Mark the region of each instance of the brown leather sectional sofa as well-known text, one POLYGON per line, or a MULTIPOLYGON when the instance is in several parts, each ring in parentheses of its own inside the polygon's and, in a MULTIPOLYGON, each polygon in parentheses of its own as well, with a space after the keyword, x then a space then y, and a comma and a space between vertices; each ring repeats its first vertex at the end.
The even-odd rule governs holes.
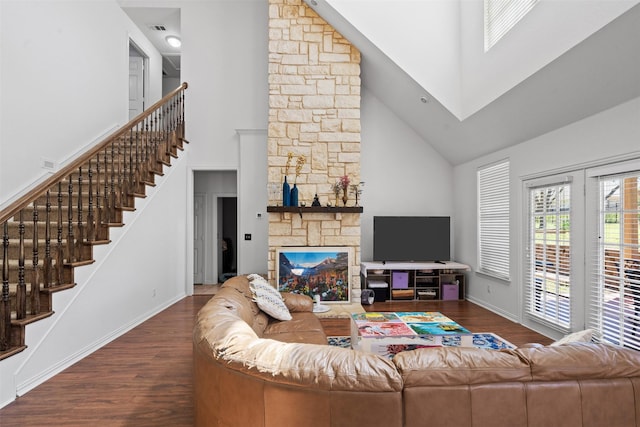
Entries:
POLYGON ((568 426, 640 426, 640 352, 605 345, 575 344, 552 347, 534 346, 506 351, 497 351, 468 348, 444 348, 422 349, 400 353, 391 360, 375 355, 326 345, 326 338, 319 321, 312 312, 312 300, 304 296, 282 294, 294 319, 283 322, 272 319, 260 311, 252 300, 247 277, 239 276, 227 281, 218 293, 199 312, 194 331, 194 362, 195 418, 197 426, 280 427, 351 426, 405 426, 506 427, 529 426, 549 427, 568 426))

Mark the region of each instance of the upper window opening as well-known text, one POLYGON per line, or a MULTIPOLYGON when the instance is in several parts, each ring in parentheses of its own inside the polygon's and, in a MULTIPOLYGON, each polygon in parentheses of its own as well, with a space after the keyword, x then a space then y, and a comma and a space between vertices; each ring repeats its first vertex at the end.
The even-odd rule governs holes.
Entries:
POLYGON ((484 0, 484 44, 486 52, 512 28, 534 7, 538 0, 484 0))

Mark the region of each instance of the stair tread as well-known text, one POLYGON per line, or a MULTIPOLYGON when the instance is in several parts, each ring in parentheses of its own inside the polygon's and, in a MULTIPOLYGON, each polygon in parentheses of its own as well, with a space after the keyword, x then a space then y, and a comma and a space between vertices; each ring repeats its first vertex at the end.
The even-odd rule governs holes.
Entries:
POLYGON ((7 358, 19 353, 26 349, 28 347, 25 345, 20 346, 12 347, 5 351, 0 351, 0 361, 7 358))

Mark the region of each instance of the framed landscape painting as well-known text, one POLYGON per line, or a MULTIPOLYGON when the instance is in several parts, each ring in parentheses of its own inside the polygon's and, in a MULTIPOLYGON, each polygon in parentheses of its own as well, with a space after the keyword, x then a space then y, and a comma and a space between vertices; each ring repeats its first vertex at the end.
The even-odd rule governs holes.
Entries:
POLYGON ((279 291, 303 294, 313 298, 319 294, 322 302, 333 303, 350 303, 350 273, 351 247, 283 247, 276 250, 276 278, 279 291))

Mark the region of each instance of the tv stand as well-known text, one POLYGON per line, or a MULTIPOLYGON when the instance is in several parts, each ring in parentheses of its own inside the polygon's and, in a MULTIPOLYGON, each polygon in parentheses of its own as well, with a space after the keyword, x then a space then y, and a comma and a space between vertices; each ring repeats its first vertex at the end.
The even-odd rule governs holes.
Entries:
POLYGON ((375 294, 375 301, 398 300, 465 300, 466 277, 464 272, 471 270, 468 265, 450 261, 435 261, 433 262, 361 262, 361 282, 364 289, 372 289, 375 294))

